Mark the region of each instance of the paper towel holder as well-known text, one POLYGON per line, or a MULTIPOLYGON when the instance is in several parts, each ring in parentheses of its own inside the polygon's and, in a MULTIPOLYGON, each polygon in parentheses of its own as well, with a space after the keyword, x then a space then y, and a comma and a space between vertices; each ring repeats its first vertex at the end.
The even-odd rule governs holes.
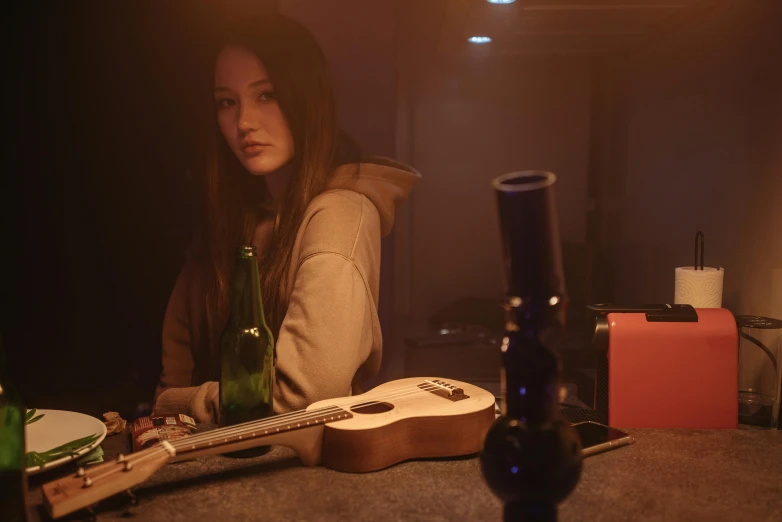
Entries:
POLYGON ((695 245, 694 270, 704 270, 704 245, 705 241, 704 234, 699 230, 696 235, 695 240, 695 245), (698 262, 700 259, 700 268, 698 268, 698 262))

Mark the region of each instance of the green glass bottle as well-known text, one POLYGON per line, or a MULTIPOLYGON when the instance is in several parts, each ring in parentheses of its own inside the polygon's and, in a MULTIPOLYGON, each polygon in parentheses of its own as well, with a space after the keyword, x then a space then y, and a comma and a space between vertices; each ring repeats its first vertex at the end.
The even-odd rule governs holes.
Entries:
POLYGON ((25 418, 26 408, 22 405, 16 390, 11 386, 1 340, 0 343, 0 520, 11 522, 27 521, 26 503, 27 489, 27 478, 25 472, 25 418))
MULTIPOLYGON (((221 359, 220 396, 220 426, 228 426, 269 417, 272 413, 273 397, 274 341, 272 334, 265 321, 259 279, 256 248, 252 246, 243 246, 238 249, 230 284, 230 297, 231 305, 229 319, 219 341, 221 359)), ((247 457, 260 455, 269 451, 269 445, 228 454, 237 457, 247 457)))

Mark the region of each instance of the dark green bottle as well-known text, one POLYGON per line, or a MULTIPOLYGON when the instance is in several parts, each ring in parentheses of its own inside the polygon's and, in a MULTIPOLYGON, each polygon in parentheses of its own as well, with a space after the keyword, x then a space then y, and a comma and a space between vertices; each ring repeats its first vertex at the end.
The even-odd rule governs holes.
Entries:
POLYGON ((27 486, 27 479, 25 471, 25 418, 26 408, 22 405, 16 390, 11 385, 1 341, 0 342, 0 520, 10 522, 19 522, 27 520, 26 506, 27 486))
MULTIPOLYGON (((230 315, 226 326, 220 337, 221 373, 220 382, 220 423, 222 427, 265 418, 272 415, 274 358, 274 339, 265 321, 259 279, 256 248, 252 246, 243 246, 238 249, 230 285, 230 315)), ((248 457, 263 454, 269 451, 269 445, 228 454, 237 457, 248 457)))

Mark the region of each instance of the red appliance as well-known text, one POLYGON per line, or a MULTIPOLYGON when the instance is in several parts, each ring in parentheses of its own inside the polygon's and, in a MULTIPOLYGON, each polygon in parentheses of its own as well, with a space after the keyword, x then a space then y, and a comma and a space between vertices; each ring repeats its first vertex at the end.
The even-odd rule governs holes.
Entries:
POLYGON ((589 307, 596 315, 593 348, 599 351, 593 408, 612 426, 624 428, 736 428, 738 423, 737 381, 738 377, 738 332, 734 316, 726 309, 694 308, 688 305, 664 305, 625 307, 610 305, 594 305, 589 307))

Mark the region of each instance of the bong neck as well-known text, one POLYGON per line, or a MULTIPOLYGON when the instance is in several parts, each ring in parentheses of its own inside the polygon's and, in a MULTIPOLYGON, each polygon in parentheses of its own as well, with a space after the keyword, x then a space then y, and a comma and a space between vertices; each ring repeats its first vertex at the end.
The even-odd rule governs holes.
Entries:
POLYGON ((506 331, 513 331, 523 328, 527 329, 532 328, 538 333, 552 328, 561 330, 565 325, 565 312, 568 300, 567 295, 554 295, 546 297, 524 297, 510 296, 506 298, 505 309, 506 331))

